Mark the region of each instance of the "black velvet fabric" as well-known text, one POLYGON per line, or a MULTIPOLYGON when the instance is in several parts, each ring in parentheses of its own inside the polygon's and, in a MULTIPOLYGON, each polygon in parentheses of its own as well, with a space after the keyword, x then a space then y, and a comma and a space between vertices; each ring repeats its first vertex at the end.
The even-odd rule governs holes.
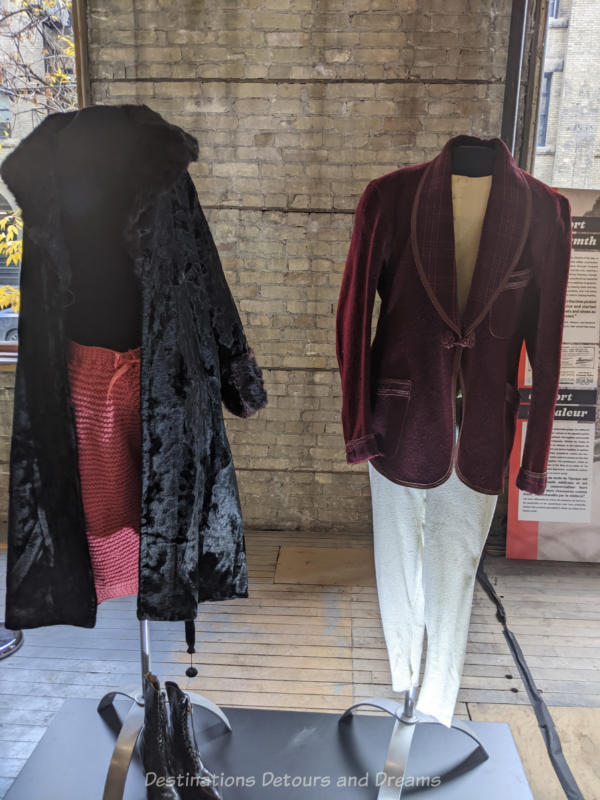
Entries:
MULTIPOLYGON (((248 416, 267 404, 262 376, 248 344, 209 229, 187 168, 198 152, 196 140, 144 106, 120 106, 125 124, 133 126, 141 158, 134 199, 122 231, 140 287, 142 320, 140 405, 142 433, 142 492, 138 611, 139 619, 180 620, 195 618, 198 602, 248 596, 243 527, 235 474, 222 416, 222 400, 235 415, 248 416)), ((48 117, 4 162, 1 174, 22 208, 25 225, 21 288, 22 295, 10 465, 6 625, 14 629, 56 624, 95 625, 97 604, 86 536, 77 458, 77 441, 67 375, 65 320, 73 272, 60 211, 60 181, 54 156, 59 135, 79 114, 99 113, 99 108, 48 117)))

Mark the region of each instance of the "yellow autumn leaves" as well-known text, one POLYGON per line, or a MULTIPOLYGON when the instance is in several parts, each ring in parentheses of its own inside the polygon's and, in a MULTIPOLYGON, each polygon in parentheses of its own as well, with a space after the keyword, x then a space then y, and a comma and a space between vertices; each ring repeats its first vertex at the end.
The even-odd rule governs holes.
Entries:
MULTIPOLYGON (((19 211, 14 211, 0 218, 0 256, 4 256, 6 260, 6 266, 20 266, 22 258, 22 251, 23 247, 22 236, 23 221, 19 211)), ((20 301, 20 292, 18 287, 5 285, 0 287, 0 308, 11 306, 15 312, 19 313, 20 301)))

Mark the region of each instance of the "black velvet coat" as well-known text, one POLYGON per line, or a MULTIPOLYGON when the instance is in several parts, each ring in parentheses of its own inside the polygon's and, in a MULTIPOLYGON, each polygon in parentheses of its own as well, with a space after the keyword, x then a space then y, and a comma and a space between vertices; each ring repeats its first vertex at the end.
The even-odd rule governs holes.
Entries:
MULTIPOLYGON (((261 373, 250 350, 212 238, 186 166, 197 157, 197 141, 144 106, 120 106, 145 159, 124 231, 141 294, 141 362, 142 490, 138 617, 155 620, 194 619, 198 602, 248 596, 243 528, 235 474, 224 425, 221 402, 235 415, 249 416, 267 403, 261 373)), ((97 603, 86 536, 77 459, 77 442, 66 367, 65 309, 68 303, 71 269, 60 212, 59 176, 54 159, 59 136, 74 119, 76 112, 49 116, 5 161, 1 173, 22 209, 25 224, 18 354, 10 466, 6 626, 15 629, 60 624, 94 627, 97 603)))

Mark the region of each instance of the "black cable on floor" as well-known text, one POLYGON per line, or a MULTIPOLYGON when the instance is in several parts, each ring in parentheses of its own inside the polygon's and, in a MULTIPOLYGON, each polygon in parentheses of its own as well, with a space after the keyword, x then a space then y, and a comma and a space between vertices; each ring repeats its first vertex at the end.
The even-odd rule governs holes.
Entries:
POLYGON ((497 608, 496 616, 503 627, 503 633, 518 669, 537 719, 546 747, 551 762, 567 798, 571 800, 584 800, 563 753, 561 743, 552 718, 545 702, 542 698, 529 669, 526 660, 515 636, 508 628, 506 614, 504 607, 484 569, 484 554, 480 561, 477 573, 477 578, 480 584, 497 608))

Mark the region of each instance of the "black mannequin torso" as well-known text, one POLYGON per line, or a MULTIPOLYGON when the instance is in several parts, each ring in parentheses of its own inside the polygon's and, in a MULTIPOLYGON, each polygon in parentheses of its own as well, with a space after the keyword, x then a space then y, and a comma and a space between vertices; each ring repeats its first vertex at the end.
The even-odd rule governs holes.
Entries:
POLYGON ((461 145, 453 147, 452 152, 452 173, 458 175, 463 175, 469 177, 480 177, 493 174, 496 155, 494 145, 476 144, 478 145, 461 145))
POLYGON ((124 242, 123 231, 135 194, 140 160, 137 156, 136 141, 127 117, 121 109, 106 107, 91 107, 78 112, 58 137, 56 156, 59 183, 62 221, 72 274, 71 291, 66 316, 66 332, 68 337, 83 344, 100 346, 122 351, 138 346, 141 339, 141 298, 139 282, 132 269, 133 264, 124 242))
MULTIPOLYGON (((452 174, 475 178, 493 175, 496 156, 494 145, 476 144, 474 145, 459 145, 452 148, 452 174)), ((457 384, 456 401, 456 421, 459 426, 462 418, 462 391, 457 384)))

